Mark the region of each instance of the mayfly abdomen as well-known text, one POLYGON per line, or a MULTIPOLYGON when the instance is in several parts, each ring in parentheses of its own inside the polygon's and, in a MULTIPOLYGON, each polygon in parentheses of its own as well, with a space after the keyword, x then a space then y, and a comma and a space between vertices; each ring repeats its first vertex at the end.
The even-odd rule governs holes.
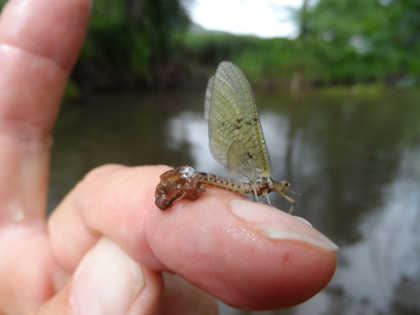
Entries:
POLYGON ((213 174, 201 172, 197 172, 197 178, 201 183, 225 189, 234 192, 244 195, 253 191, 251 184, 246 182, 235 182, 225 177, 218 176, 213 174))

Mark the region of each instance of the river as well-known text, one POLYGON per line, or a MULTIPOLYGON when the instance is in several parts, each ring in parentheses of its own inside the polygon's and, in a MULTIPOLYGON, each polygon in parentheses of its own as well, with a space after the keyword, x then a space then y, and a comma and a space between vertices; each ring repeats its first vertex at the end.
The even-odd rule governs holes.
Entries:
MULTIPOLYGON (((299 194, 295 214, 303 217, 339 245, 337 270, 330 284, 321 292, 306 303, 286 310, 263 312, 247 312, 220 305, 221 315, 267 314, 296 314, 303 315, 340 314, 420 314, 420 90, 392 90, 361 94, 355 89, 334 93, 308 92, 294 100, 288 95, 258 90, 256 97, 267 144, 270 153, 274 179, 288 179, 299 194)), ((203 91, 174 91, 155 93, 118 93, 95 96, 81 103, 68 103, 64 105, 55 128, 49 201, 49 210, 53 209, 67 192, 91 169, 105 163, 119 163, 128 165, 163 164, 178 166, 188 164, 200 170, 226 174, 211 156, 208 149, 207 126, 203 116, 203 91)), ((273 196, 274 204, 281 208, 287 208, 288 204, 273 196)))

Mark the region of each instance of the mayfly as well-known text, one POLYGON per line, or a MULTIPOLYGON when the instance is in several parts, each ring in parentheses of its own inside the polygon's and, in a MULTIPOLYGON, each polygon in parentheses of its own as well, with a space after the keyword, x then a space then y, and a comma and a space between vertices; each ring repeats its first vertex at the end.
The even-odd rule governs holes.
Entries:
POLYGON ((256 201, 262 194, 266 199, 268 204, 272 204, 267 193, 276 192, 291 204, 289 211, 293 210, 295 201, 287 194, 293 192, 290 188, 290 183, 286 181, 276 181, 271 176, 271 169, 269 156, 251 87, 247 79, 241 70, 231 62, 223 61, 218 67, 214 76, 209 79, 205 96, 205 117, 208 123, 210 151, 215 159, 225 167, 234 178, 238 178, 242 180, 234 180, 207 173, 199 172, 189 166, 180 167, 166 172, 161 175, 161 180, 156 188, 155 203, 162 211, 171 207, 174 201, 183 199, 196 200, 204 189, 204 185, 211 185, 244 195, 250 193, 254 194, 256 201))

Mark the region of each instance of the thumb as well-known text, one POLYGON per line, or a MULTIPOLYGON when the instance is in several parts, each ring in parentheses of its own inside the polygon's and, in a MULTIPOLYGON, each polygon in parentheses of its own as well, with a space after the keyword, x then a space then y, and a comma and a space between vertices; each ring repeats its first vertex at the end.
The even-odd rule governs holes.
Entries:
POLYGON ((41 306, 36 314, 42 315, 51 314, 76 314, 81 315, 86 314, 93 315, 116 314, 154 314, 162 287, 160 275, 141 266, 127 255, 114 243, 108 239, 102 237, 93 248, 89 250, 82 260, 69 283, 47 302, 41 306))

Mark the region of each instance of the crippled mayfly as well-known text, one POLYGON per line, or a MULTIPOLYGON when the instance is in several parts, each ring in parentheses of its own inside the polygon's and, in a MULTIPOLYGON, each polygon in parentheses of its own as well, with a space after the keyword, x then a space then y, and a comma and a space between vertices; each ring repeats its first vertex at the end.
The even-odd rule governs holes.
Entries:
POLYGON ((265 197, 268 204, 272 204, 267 193, 276 192, 291 204, 289 211, 293 210, 295 201, 287 193, 294 193, 290 188, 290 183, 286 181, 276 181, 271 176, 271 169, 269 157, 253 94, 249 82, 241 70, 230 62, 224 61, 219 65, 215 74, 209 79, 205 96, 205 117, 208 121, 209 139, 210 150, 214 158, 226 168, 229 173, 245 180, 235 180, 207 173, 198 172, 188 165, 167 171, 160 176, 161 181, 156 188, 155 197, 155 203, 162 211, 170 208, 175 201, 184 199, 196 200, 204 190, 204 185, 209 185, 221 188, 244 195, 252 192, 258 202, 261 195, 265 197))

